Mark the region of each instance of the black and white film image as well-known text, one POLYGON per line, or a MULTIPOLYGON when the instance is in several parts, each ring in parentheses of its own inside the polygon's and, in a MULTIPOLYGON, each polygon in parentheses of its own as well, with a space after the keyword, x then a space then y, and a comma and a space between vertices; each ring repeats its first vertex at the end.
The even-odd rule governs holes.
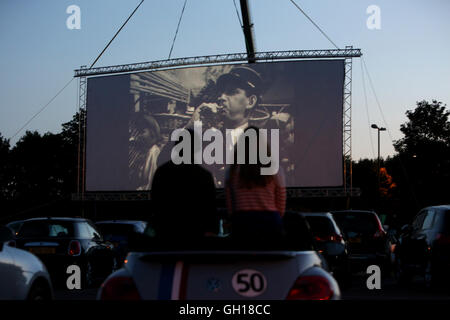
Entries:
MULTIPOLYGON (((342 186, 342 113, 344 70, 343 60, 328 61, 312 61, 222 65, 173 69, 116 76, 114 80, 110 79, 109 88, 114 85, 118 89, 100 93, 108 87, 101 80, 108 81, 107 77, 99 77, 89 83, 88 98, 88 122, 87 177, 87 190, 93 191, 100 190, 150 190, 152 179, 157 167, 169 160, 173 144, 170 140, 171 133, 177 128, 192 128, 195 120, 201 120, 203 131, 213 128, 222 132, 225 141, 226 129, 231 130, 231 136, 250 126, 267 129, 270 142, 271 129, 279 129, 279 167, 283 172, 288 187, 342 186), (94 132, 101 133, 104 126, 116 132, 109 137, 118 143, 100 141, 99 134, 90 133, 89 127, 95 125, 94 132), (108 116, 101 117, 96 110, 108 110, 98 105, 105 105, 107 100, 109 105, 108 116), (127 129, 127 168, 124 162, 125 144, 125 120, 127 129), (116 173, 109 176, 102 162, 111 162, 106 166, 116 173), (109 117, 116 125, 106 124, 109 117), (105 153, 111 152, 112 157, 106 157, 105 153), (95 143, 103 146, 95 149, 95 143), (103 124, 99 123, 96 119, 102 119, 103 124), (118 98, 123 95, 129 95, 125 98, 118 98), (126 101, 126 105, 117 101, 126 101)), ((225 159, 223 164, 203 165, 212 172, 217 188, 224 188, 225 159)), ((203 149, 209 142, 203 140, 203 149)))

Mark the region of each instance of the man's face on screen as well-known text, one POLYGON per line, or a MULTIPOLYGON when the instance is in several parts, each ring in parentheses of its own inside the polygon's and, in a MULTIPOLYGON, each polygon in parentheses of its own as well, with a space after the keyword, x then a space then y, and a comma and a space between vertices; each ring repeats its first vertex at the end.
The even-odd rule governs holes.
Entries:
POLYGON ((245 90, 238 88, 234 88, 223 91, 219 96, 218 99, 218 105, 223 107, 223 113, 225 118, 237 126, 238 126, 248 121, 248 112, 256 103, 256 96, 252 95, 253 96, 248 97, 245 90))

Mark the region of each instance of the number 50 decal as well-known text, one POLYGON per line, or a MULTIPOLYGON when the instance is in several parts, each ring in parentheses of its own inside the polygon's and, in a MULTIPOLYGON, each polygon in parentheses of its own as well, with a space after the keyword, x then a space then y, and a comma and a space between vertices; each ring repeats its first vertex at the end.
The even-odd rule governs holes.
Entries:
POLYGON ((245 269, 237 272, 233 275, 232 282, 233 289, 239 294, 246 297, 254 297, 262 294, 266 290, 267 284, 266 279, 262 273, 258 271, 250 269, 245 269))

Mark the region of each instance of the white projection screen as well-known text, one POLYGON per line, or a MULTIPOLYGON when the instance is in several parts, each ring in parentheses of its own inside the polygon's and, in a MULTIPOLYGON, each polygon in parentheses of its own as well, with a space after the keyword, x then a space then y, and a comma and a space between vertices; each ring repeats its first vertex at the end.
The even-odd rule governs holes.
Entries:
MULTIPOLYGON (((230 119, 230 102, 224 104, 224 93, 229 97, 242 91, 251 103, 245 110, 243 127, 250 126, 279 130, 279 162, 284 174, 287 187, 335 187, 343 185, 343 109, 344 59, 334 60, 311 60, 246 64, 234 64, 180 68, 156 71, 93 77, 88 78, 87 95, 86 182, 86 191, 127 191, 150 190, 152 178, 157 167, 170 159, 171 142, 170 136, 174 129, 185 127, 192 119, 195 110, 200 110, 203 129, 214 128, 218 130, 235 129, 236 121, 230 119)), ((224 188, 224 164, 204 165, 213 174, 217 188, 224 188)), ((203 148, 210 142, 203 141, 203 148)))

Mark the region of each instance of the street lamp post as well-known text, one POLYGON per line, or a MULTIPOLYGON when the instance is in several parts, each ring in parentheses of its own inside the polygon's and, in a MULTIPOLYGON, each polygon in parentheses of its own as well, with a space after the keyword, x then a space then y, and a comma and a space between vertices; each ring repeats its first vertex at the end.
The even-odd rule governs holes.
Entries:
POLYGON ((379 127, 375 124, 373 124, 372 123, 371 128, 379 130, 378 131, 378 154, 377 163, 377 167, 378 173, 377 171, 378 177, 378 189, 377 193, 379 196, 380 182, 380 131, 384 131, 387 129, 383 127, 379 127))

